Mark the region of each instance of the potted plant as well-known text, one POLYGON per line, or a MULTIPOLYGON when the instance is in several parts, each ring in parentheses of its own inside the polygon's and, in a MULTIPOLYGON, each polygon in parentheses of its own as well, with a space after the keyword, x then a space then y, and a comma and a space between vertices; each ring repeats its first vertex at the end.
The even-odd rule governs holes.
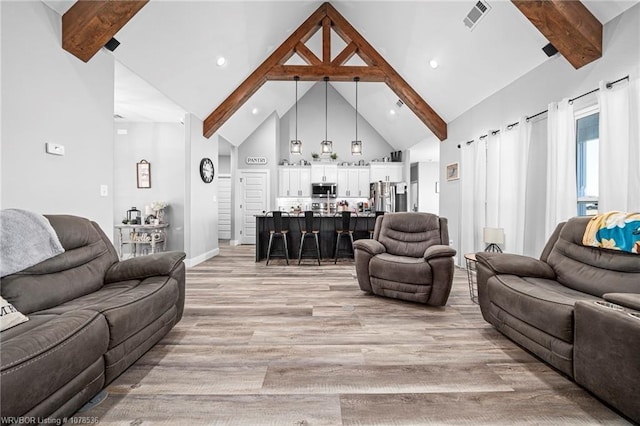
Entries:
POLYGON ((331 161, 335 161, 338 157, 337 153, 333 152, 335 153, 331 153, 330 158, 333 160, 331 161))
POLYGON ((318 161, 319 157, 319 154, 315 152, 312 152, 311 154, 313 161, 318 161))

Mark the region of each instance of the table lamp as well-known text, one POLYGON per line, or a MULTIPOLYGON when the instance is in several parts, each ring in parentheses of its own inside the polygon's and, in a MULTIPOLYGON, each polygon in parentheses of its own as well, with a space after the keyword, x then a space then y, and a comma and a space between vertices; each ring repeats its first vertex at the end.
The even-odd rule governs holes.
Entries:
POLYGON ((483 239, 486 244, 488 244, 486 248, 485 247, 485 252, 497 252, 502 253, 502 249, 500 248, 498 244, 504 244, 504 228, 492 228, 484 227, 483 230, 483 239))

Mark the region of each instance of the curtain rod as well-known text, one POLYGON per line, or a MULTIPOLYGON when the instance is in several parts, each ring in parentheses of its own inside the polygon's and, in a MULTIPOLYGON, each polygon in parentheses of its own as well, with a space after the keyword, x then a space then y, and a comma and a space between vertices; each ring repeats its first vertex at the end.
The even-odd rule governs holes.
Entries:
MULTIPOLYGON (((568 103, 571 104, 576 100, 596 92, 600 90, 600 88, 597 88, 577 96, 568 100, 568 103)), ((625 80, 629 80, 629 75, 625 76, 612 82, 606 83, 605 87, 608 89, 612 88, 615 84, 619 83, 625 80)), ((526 122, 541 115, 548 112, 548 108, 542 111, 531 116, 526 116, 526 122)), ((494 135, 500 132, 500 130, 495 130, 479 137, 480 141, 481 140, 489 136, 489 134, 494 135)), ((509 131, 515 126, 519 124, 519 120, 506 126, 509 131)), ((475 141, 475 139, 470 140, 464 144, 469 145, 475 141)), ((457 147, 461 149, 461 144, 458 144, 457 147)))

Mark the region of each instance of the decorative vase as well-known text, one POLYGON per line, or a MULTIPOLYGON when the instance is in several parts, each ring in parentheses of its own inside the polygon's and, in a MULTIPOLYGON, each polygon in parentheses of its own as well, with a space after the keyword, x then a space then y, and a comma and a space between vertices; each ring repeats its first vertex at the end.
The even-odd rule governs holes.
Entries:
POLYGON ((164 223, 164 209, 160 209, 155 211, 155 215, 159 223, 164 223))

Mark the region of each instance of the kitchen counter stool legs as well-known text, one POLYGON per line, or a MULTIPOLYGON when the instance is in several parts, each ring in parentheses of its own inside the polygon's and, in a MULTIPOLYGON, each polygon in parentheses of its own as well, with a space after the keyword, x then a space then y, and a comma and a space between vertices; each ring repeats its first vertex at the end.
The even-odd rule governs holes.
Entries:
POLYGON ((287 265, 289 265, 288 246, 287 241, 288 229, 284 228, 282 219, 283 215, 289 216, 289 214, 285 212, 275 211, 271 211, 266 214, 267 223, 269 230, 269 242, 268 244, 266 266, 271 258, 271 253, 274 237, 281 237, 284 245, 284 253, 287 265))
POLYGON ((343 237, 347 237, 350 244, 351 249, 351 253, 353 256, 353 232, 355 231, 356 227, 357 216, 352 217, 351 212, 346 211, 337 214, 334 218, 335 223, 336 237, 336 243, 334 259, 334 264, 336 264, 339 253, 340 247, 340 242, 343 237))
POLYGON ((321 259, 319 241, 318 237, 319 231, 319 217, 317 221, 312 211, 305 211, 303 215, 298 215, 298 223, 301 234, 300 245, 298 256, 298 266, 301 263, 303 247, 305 241, 307 237, 313 237, 315 242, 317 260, 319 267, 321 264, 321 259))

